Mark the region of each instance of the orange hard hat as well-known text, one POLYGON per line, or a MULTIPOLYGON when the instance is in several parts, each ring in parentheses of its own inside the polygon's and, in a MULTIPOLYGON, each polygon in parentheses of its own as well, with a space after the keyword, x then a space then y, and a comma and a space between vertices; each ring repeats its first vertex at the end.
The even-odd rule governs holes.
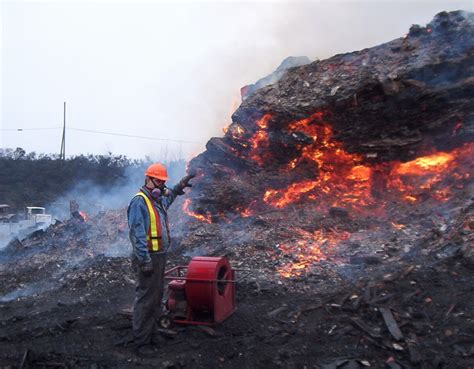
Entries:
POLYGON ((163 164, 159 163, 154 163, 148 167, 145 173, 146 176, 154 178, 161 180, 166 181, 168 180, 168 176, 167 169, 163 164))

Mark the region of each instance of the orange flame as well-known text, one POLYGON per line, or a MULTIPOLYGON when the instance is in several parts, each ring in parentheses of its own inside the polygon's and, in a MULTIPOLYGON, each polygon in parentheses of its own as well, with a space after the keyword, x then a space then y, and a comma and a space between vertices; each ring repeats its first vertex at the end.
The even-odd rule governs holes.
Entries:
POLYGON ((89 215, 85 212, 81 211, 79 211, 79 213, 84 221, 87 222, 89 219, 90 221, 90 219, 89 215))
MULTIPOLYGON (((318 178, 294 183, 283 189, 269 189, 264 193, 263 202, 278 208, 284 208, 290 204, 304 199, 317 200, 323 210, 333 206, 347 207, 360 212, 367 210, 376 211, 383 213, 385 202, 374 197, 374 178, 380 171, 382 165, 370 164, 363 164, 364 158, 358 154, 352 154, 345 151, 341 143, 332 138, 333 132, 329 124, 323 121, 324 116, 323 112, 317 112, 308 118, 289 124, 290 131, 300 131, 313 138, 313 143, 303 148, 300 157, 292 160, 286 168, 291 171, 296 168, 302 160, 313 161, 319 169, 319 173, 314 173, 318 178)), ((445 152, 437 152, 405 163, 395 162, 388 163, 386 171, 381 171, 381 175, 385 177, 385 187, 377 190, 391 192, 395 199, 400 198, 408 202, 414 203, 418 201, 420 192, 429 191, 429 196, 440 201, 445 201, 450 198, 451 187, 440 188, 441 183, 447 178, 451 177, 458 181, 457 187, 462 186, 461 181, 469 177, 469 173, 463 173, 458 170, 455 163, 472 157, 474 144, 470 143, 449 153, 445 152)))
POLYGON ((269 121, 273 117, 269 114, 265 114, 258 122, 257 120, 257 125, 260 129, 256 131, 250 140, 251 148, 248 156, 257 163, 262 167, 265 163, 267 155, 262 154, 262 150, 269 148, 269 137, 267 129, 269 121))
POLYGON ((242 138, 245 132, 245 129, 240 125, 236 123, 234 123, 228 126, 223 129, 224 133, 226 134, 229 132, 233 139, 238 140, 242 138))
POLYGON ((406 226, 404 224, 394 223, 396 222, 391 222, 392 226, 397 229, 400 230, 405 228, 406 226))
MULTIPOLYGON (((309 162, 313 163, 315 168, 314 179, 308 178, 281 188, 267 189, 263 196, 263 202, 280 209, 293 203, 304 200, 313 200, 317 209, 327 210, 331 207, 342 207, 358 212, 365 212, 378 215, 384 214, 387 202, 402 201, 409 203, 418 203, 429 198, 438 201, 447 201, 452 195, 453 189, 461 189, 472 171, 461 168, 472 168, 472 159, 474 152, 474 143, 470 143, 449 152, 434 152, 404 163, 395 161, 379 164, 368 163, 366 159, 376 157, 373 153, 364 156, 346 151, 341 142, 335 140, 332 127, 325 120, 326 113, 317 112, 309 117, 292 123, 288 125, 289 132, 301 132, 312 139, 312 144, 300 148, 300 156, 291 160, 286 167, 286 171, 297 170, 300 164, 305 165, 309 162)), ((296 228, 294 241, 285 243, 280 246, 281 253, 287 258, 292 258, 293 262, 284 265, 277 271, 284 277, 298 276, 303 274, 311 265, 332 256, 336 247, 351 236, 348 232, 329 231, 319 230, 312 233, 296 228)), ((255 123, 258 128, 250 138, 248 156, 261 166, 268 163, 270 143, 269 138, 269 125, 272 115, 266 114, 255 123)), ((242 127, 234 123, 228 128, 233 131, 226 133, 236 140, 247 137, 242 127)), ((183 208, 189 215, 212 224, 212 218, 210 212, 204 215, 189 211, 190 199, 183 208)), ((244 218, 255 214, 255 201, 245 209, 240 208, 234 209, 244 218)), ((406 227, 402 224, 391 222, 393 227, 400 230, 406 227)), ((455 125, 454 132, 455 135, 462 127, 462 122, 455 125)), ((240 146, 246 147, 243 141, 240 146)))
POLYGON ((291 243, 287 243, 280 245, 280 249, 284 255, 290 256, 296 261, 284 265, 278 269, 278 273, 285 278, 302 275, 305 270, 315 263, 325 260, 333 254, 336 246, 342 241, 350 238, 350 233, 345 231, 341 232, 334 230, 330 231, 318 230, 312 233, 301 229, 294 229, 295 234, 299 239, 291 243))
POLYGON ((452 154, 444 153, 440 153, 422 157, 421 157, 409 162, 399 164, 397 168, 395 168, 393 172, 398 175, 411 174, 417 175, 421 174, 425 171, 432 171, 441 172, 445 170, 449 164, 453 161, 454 157, 452 154))
POLYGON ((470 173, 461 169, 461 163, 466 160, 471 161, 474 153, 474 143, 469 143, 448 153, 446 152, 441 152, 421 157, 406 163, 395 162, 389 176, 388 187, 390 190, 398 192, 402 194, 404 199, 410 202, 416 202, 418 197, 417 194, 424 191, 430 194, 430 196, 440 201, 447 201, 451 196, 451 192, 452 184, 439 189, 445 179, 449 178, 457 182, 456 187, 462 188, 462 181, 470 178, 470 173))
POLYGON ((238 213, 239 213, 241 217, 246 218, 251 216, 255 214, 255 212, 254 208, 257 203, 257 200, 254 200, 250 202, 250 204, 244 209, 240 208, 240 207, 236 209, 238 213))
POLYGON ((293 123, 288 126, 291 131, 300 131, 313 138, 313 144, 303 148, 301 157, 290 162, 289 169, 297 168, 298 163, 304 159, 315 162, 319 169, 319 174, 316 180, 306 180, 292 184, 284 189, 272 189, 265 191, 263 201, 278 208, 282 208, 305 197, 309 199, 316 200, 329 206, 340 206, 345 204, 364 205, 368 206, 374 203, 371 193, 372 168, 361 164, 363 160, 361 155, 347 153, 342 147, 342 143, 332 140, 333 133, 332 128, 322 120, 324 116, 322 112, 318 112, 307 118, 293 123))
POLYGON ((410 195, 406 195, 402 198, 405 200, 409 202, 412 202, 413 203, 417 201, 418 199, 414 196, 410 195))
POLYGON ((208 212, 207 211, 205 215, 196 213, 196 212, 190 210, 189 208, 192 204, 192 200, 188 198, 184 202, 182 210, 188 215, 197 219, 200 221, 209 223, 210 225, 212 222, 212 215, 208 212))

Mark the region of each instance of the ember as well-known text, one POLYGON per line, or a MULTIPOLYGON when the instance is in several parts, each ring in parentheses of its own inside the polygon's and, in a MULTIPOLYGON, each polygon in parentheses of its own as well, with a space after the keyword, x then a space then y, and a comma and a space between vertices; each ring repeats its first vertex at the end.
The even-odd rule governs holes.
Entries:
MULTIPOLYGON (((289 129, 297 131, 302 131, 313 138, 313 144, 304 148, 301 157, 291 160, 288 170, 296 169, 299 161, 305 159, 313 161, 319 169, 319 175, 317 179, 297 182, 284 189, 271 189, 266 191, 263 197, 263 201, 278 208, 283 208, 292 203, 305 200, 318 200, 321 204, 321 209, 326 210, 330 207, 338 206, 347 207, 358 212, 362 212, 367 209, 374 211, 375 207, 381 208, 383 203, 374 199, 373 177, 375 170, 384 165, 378 164, 363 164, 363 156, 356 154, 350 154, 343 149, 342 143, 332 139, 333 134, 332 129, 328 124, 322 121, 324 115, 319 112, 306 119, 290 124, 289 129)), ((407 163, 390 162, 385 165, 389 170, 384 181, 389 185, 383 190, 392 189, 396 200, 400 197, 409 202, 417 202, 416 192, 433 189, 436 184, 454 180, 457 186, 462 186, 462 181, 470 177, 468 172, 460 173, 459 166, 467 165, 466 161, 472 158, 474 144, 466 144, 461 148, 456 149, 451 152, 442 152, 420 157, 407 163)), ((439 201, 446 201, 449 197, 449 188, 438 188, 430 195, 439 201)))
POLYGON ((253 208, 257 205, 257 200, 253 200, 249 205, 248 207, 244 209, 239 207, 236 208, 237 213, 239 213, 242 218, 246 218, 251 216, 255 214, 256 212, 257 211, 253 208))
POLYGON ((392 224, 394 228, 398 229, 402 229, 406 227, 405 226, 404 224, 400 224, 393 222, 390 223, 392 224))
POLYGON ((268 123, 272 117, 270 114, 266 114, 256 123, 259 128, 250 140, 251 145, 251 149, 248 155, 251 159, 258 163, 262 167, 265 163, 265 159, 267 155, 261 151, 268 148, 269 144, 268 130, 268 123))
POLYGON ((389 177, 388 188, 402 194, 404 199, 410 202, 415 202, 422 192, 440 201, 447 201, 451 196, 451 187, 463 188, 465 180, 469 179, 470 175, 469 166, 472 161, 474 153, 474 143, 464 145, 450 152, 440 152, 430 155, 421 157, 409 162, 403 163, 394 163, 389 177))
POLYGON ((291 256, 294 262, 283 265, 278 271, 282 276, 287 278, 291 277, 300 276, 303 272, 314 263, 325 260, 333 254, 335 248, 341 241, 349 239, 351 233, 347 232, 342 232, 318 230, 312 233, 299 229, 294 229, 295 236, 299 238, 295 241, 282 244, 279 248, 284 255, 291 256))
POLYGON ((333 131, 329 124, 323 121, 324 114, 320 111, 307 118, 290 124, 289 129, 293 132, 302 132, 309 136, 313 139, 313 144, 305 147, 300 157, 291 161, 288 170, 294 170, 302 160, 313 161, 319 170, 316 180, 306 180, 292 184, 284 189, 271 189, 266 191, 263 198, 265 202, 278 208, 282 208, 292 203, 306 199, 322 201, 326 210, 333 206, 342 206, 347 205, 351 207, 361 206, 370 206, 374 204, 371 194, 371 183, 372 169, 362 164, 363 159, 361 155, 347 153, 343 148, 341 143, 333 139, 333 131))
POLYGON ((79 211, 79 213, 82 218, 86 223, 90 218, 87 213, 83 211, 79 211))
MULTIPOLYGON (((406 162, 396 161, 372 162, 361 154, 348 152, 341 141, 335 139, 334 131, 329 121, 332 115, 329 111, 319 111, 306 118, 288 124, 288 131, 293 134, 302 134, 311 138, 312 143, 300 147, 298 156, 290 160, 282 169, 285 176, 291 178, 293 172, 297 173, 302 165, 312 163, 314 172, 307 178, 297 180, 283 188, 266 189, 261 198, 251 200, 247 206, 236 206, 233 211, 245 218, 258 214, 265 204, 277 209, 284 209, 290 205, 312 203, 320 213, 326 213, 331 209, 341 209, 332 213, 348 217, 349 211, 355 215, 370 216, 375 215, 390 222, 395 229, 400 230, 405 226, 389 221, 395 204, 417 204, 430 198, 434 201, 445 202, 451 198, 453 188, 461 189, 470 175, 469 167, 473 153, 474 144, 467 143, 450 151, 435 151, 406 162)), ((333 253, 342 240, 347 240, 350 236, 349 232, 326 232, 322 228, 311 233, 300 229, 294 233, 292 242, 281 243, 280 251, 284 254, 292 257, 292 261, 283 265, 277 271, 284 277, 300 276, 309 270, 311 265, 325 259, 333 253)), ((273 155, 270 148, 269 123, 274 114, 266 114, 255 122, 257 129, 248 141, 251 148, 247 155, 248 159, 258 164, 259 168, 265 168, 273 155)), ((191 199, 186 199, 183 209, 187 214, 202 222, 211 223, 216 219, 220 222, 231 222, 225 211, 216 212, 220 217, 214 217, 211 212, 190 211, 191 199)), ((237 124, 233 124, 231 138, 241 141, 245 139, 244 128, 237 124)), ((225 167, 224 173, 231 173, 236 176, 236 172, 225 167)))

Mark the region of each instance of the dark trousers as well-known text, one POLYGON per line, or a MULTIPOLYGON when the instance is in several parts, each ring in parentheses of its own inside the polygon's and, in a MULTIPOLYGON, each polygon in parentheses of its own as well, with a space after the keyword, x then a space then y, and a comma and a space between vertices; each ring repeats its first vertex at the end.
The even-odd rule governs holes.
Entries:
POLYGON ((138 283, 136 287, 133 311, 133 327, 134 341, 137 346, 145 345, 151 343, 152 337, 159 318, 161 314, 161 301, 163 296, 164 282, 164 273, 166 261, 166 253, 156 253, 150 252, 150 256, 153 264, 153 274, 147 277, 141 272, 137 261, 132 262, 136 274, 138 283))

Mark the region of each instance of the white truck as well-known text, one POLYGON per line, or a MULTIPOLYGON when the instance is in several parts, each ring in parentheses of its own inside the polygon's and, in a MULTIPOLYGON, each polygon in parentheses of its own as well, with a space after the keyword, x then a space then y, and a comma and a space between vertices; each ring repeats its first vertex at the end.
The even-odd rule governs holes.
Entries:
POLYGON ((46 213, 45 207, 25 207, 23 214, 18 214, 12 213, 9 206, 5 204, 0 204, 0 238, 8 238, 12 236, 26 235, 27 234, 41 228, 45 229, 52 224, 52 215, 46 213))
POLYGON ((9 205, 5 204, 0 204, 0 223, 9 223, 15 220, 16 216, 16 214, 12 213, 9 205))
POLYGON ((48 214, 46 214, 46 212, 45 208, 41 207, 26 207, 25 210, 25 221, 29 221, 33 222, 33 225, 39 227, 47 226, 51 225, 52 221, 52 215, 48 214))

